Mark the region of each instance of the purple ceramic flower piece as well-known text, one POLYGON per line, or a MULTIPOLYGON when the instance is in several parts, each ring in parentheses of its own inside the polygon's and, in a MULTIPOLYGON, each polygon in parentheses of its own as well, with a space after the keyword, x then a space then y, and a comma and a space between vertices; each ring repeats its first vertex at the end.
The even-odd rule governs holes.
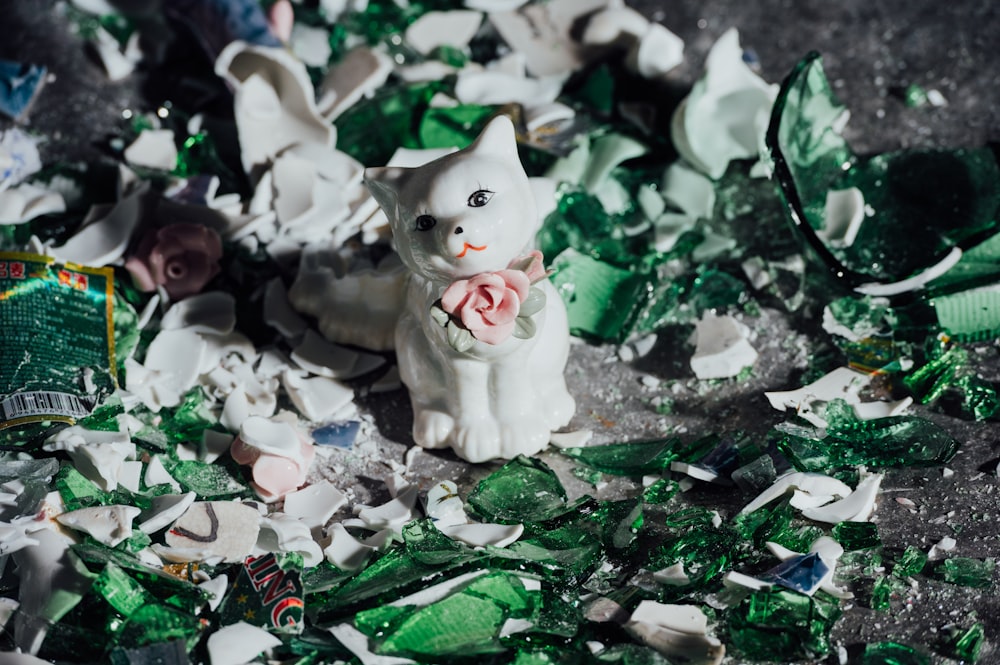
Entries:
POLYGON ((179 300, 199 292, 220 270, 218 263, 222 256, 221 239, 215 231, 202 225, 186 223, 177 223, 157 229, 144 235, 134 253, 126 262, 125 266, 131 274, 137 287, 144 291, 152 291, 162 285, 172 299, 179 300))

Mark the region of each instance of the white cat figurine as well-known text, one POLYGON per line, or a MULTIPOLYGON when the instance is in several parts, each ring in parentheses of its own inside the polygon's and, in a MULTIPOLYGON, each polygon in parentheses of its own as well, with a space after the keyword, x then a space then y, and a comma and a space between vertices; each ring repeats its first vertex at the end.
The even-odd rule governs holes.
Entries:
POLYGON ((452 447, 458 455, 471 462, 538 453, 548 444, 551 432, 567 424, 576 409, 563 375, 568 354, 569 338, 565 307, 541 268, 539 252, 529 252, 539 225, 531 186, 518 157, 513 124, 507 116, 496 116, 469 147, 416 168, 386 167, 365 169, 365 182, 390 221, 396 250, 411 273, 408 279, 404 310, 396 328, 395 343, 402 380, 409 390, 414 414, 414 441, 426 448, 452 447))

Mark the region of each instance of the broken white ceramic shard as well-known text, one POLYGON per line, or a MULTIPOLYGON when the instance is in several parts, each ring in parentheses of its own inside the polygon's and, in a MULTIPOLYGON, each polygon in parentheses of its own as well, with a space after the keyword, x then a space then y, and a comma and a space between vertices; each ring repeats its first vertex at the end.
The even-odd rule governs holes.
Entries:
POLYGON ((295 22, 289 39, 292 52, 305 64, 314 67, 325 67, 333 53, 330 44, 330 31, 324 27, 313 27, 300 22, 295 22))
POLYGON ((0 133, 0 190, 16 185, 43 168, 37 145, 40 139, 31 136, 16 126, 0 133))
POLYGON ((367 259, 339 251, 324 243, 308 246, 302 254, 296 279, 289 291, 289 299, 297 311, 316 317, 322 335, 333 342, 356 345, 375 350, 393 349, 396 324, 403 309, 405 286, 409 273, 403 266, 397 254, 393 253, 374 265, 367 259))
POLYGON ((718 316, 707 310, 696 324, 696 349, 689 363, 698 379, 713 379, 734 377, 747 368, 753 366, 758 354, 748 341, 749 329, 732 317, 727 315, 718 316))
POLYGON ((593 430, 585 429, 566 432, 554 432, 550 434, 550 443, 557 448, 579 447, 587 444, 593 436, 593 430))
POLYGON ((646 30, 632 47, 626 58, 626 65, 641 76, 645 78, 654 79, 660 78, 683 63, 684 57, 684 40, 659 23, 650 22, 646 30))
POLYGON ((540 78, 533 78, 490 69, 481 70, 468 68, 459 71, 455 85, 455 97, 464 104, 496 105, 514 103, 529 107, 551 104, 560 95, 565 79, 561 76, 551 76, 540 78))
POLYGON ((467 8, 481 11, 489 13, 507 11, 512 11, 524 5, 529 0, 464 0, 464 4, 467 8))
POLYGON ((457 485, 452 481, 446 480, 435 483, 427 492, 425 511, 428 517, 441 524, 467 524, 469 520, 464 508, 464 504, 458 492, 457 485))
POLYGON ((630 44, 638 40, 647 30, 650 22, 643 15, 621 3, 609 3, 608 8, 594 13, 588 20, 581 39, 582 43, 587 45, 604 46, 620 43, 630 44))
POLYGON ((343 524, 335 523, 330 528, 328 534, 331 539, 330 543, 323 551, 327 560, 341 570, 350 571, 356 570, 363 566, 370 556, 376 551, 376 547, 365 544, 353 537, 346 529, 343 524))
POLYGON ((376 531, 390 529, 395 533, 401 533, 402 526, 416 517, 414 512, 418 495, 418 490, 416 486, 410 486, 399 493, 397 497, 386 503, 375 507, 361 507, 357 515, 369 529, 376 531))
POLYGON ((144 365, 127 358, 126 389, 137 395, 150 410, 157 411, 162 407, 171 407, 179 405, 184 394, 194 386, 203 367, 208 349, 206 340, 190 330, 161 330, 148 346, 144 365))
POLYGON ((765 395, 774 408, 781 411, 794 410, 796 414, 817 427, 825 428, 828 424, 823 415, 825 405, 836 399, 843 400, 852 406, 856 415, 863 420, 900 414, 912 404, 912 397, 907 397, 897 401, 884 401, 862 402, 859 393, 871 384, 871 375, 841 366, 812 383, 796 390, 766 392, 765 395))
POLYGON ((186 329, 194 333, 227 335, 234 330, 236 322, 236 304, 233 294, 220 291, 210 291, 188 297, 171 305, 161 320, 161 328, 167 330, 186 329))
POLYGON ((241 562, 250 554, 257 540, 259 529, 259 516, 256 509, 237 502, 227 501, 193 502, 171 526, 165 536, 165 544, 171 548, 186 549, 204 549, 208 558, 220 557, 223 562, 241 562))
POLYGON ((544 104, 535 105, 525 109, 525 125, 529 132, 535 132, 550 126, 556 127, 573 119, 576 114, 573 108, 559 102, 553 102, 544 104))
POLYGON ((854 243, 865 216, 865 203, 863 193, 856 186, 843 190, 829 190, 826 197, 824 212, 824 227, 815 233, 830 246, 838 248, 850 247, 854 243))
POLYGON ((228 588, 228 575, 221 574, 217 576, 199 584, 198 587, 209 594, 208 605, 210 611, 215 612, 225 596, 226 589, 228 588))
POLYGON ((281 645, 282 640, 263 629, 239 620, 239 622, 222 627, 212 633, 207 639, 207 649, 211 665, 242 665, 256 660, 259 655, 264 652, 281 645))
POLYGON ((323 559, 323 552, 318 543, 313 539, 309 526, 291 515, 277 512, 260 519, 260 531, 255 548, 267 552, 287 552, 299 554, 302 558, 304 566, 308 568, 318 565, 323 559))
POLYGON ((169 485, 174 493, 181 493, 181 488, 179 484, 168 471, 165 466, 160 455, 154 455, 149 460, 146 466, 144 477, 144 481, 147 487, 152 487, 163 484, 169 485))
POLYGON ((790 472, 781 476, 768 488, 761 493, 741 510, 740 514, 750 513, 793 490, 798 489, 806 493, 841 498, 849 496, 853 491, 848 485, 837 479, 823 474, 804 472, 790 472))
POLYGON ((118 485, 118 479, 125 461, 135 459, 136 455, 136 446, 131 441, 127 432, 112 432, 89 430, 78 425, 74 425, 63 429, 46 439, 42 449, 49 452, 60 450, 64 451, 69 455, 78 471, 105 491, 114 491, 118 485))
POLYGON ((347 497, 329 482, 324 480, 312 484, 305 488, 285 495, 284 506, 284 512, 297 518, 311 528, 321 527, 341 508, 347 504, 347 497))
POLYGON ((56 517, 58 522, 75 530, 86 532, 100 542, 110 547, 114 547, 128 539, 132 534, 132 521, 140 514, 140 509, 134 506, 118 505, 109 505, 84 508, 61 514, 56 517))
POLYGON ((670 586, 684 586, 690 584, 690 579, 684 569, 682 562, 678 562, 670 566, 653 573, 653 579, 662 584, 670 586))
POLYGON ((573 31, 584 17, 608 6, 608 0, 552 0, 544 3, 532 3, 517 10, 501 11, 490 14, 490 20, 504 41, 516 52, 524 54, 530 73, 535 76, 562 75, 569 74, 579 69, 586 61, 586 49, 573 37, 573 31))
POLYGON ((424 13, 406 28, 404 35, 407 43, 421 54, 426 56, 439 47, 446 46, 464 50, 478 30, 483 18, 481 12, 466 10, 453 10, 451 11, 429 11, 424 13))
POLYGON ((117 477, 118 484, 129 491, 134 493, 138 493, 141 487, 140 483, 142 474, 143 466, 142 462, 138 461, 126 461, 121 463, 121 469, 117 477))
POLYGON ((841 500, 818 507, 803 510, 802 515, 809 519, 834 524, 845 521, 863 522, 868 521, 874 508, 883 474, 872 474, 863 478, 853 492, 841 500))
POLYGON ((610 179, 611 172, 625 161, 645 155, 649 150, 648 146, 639 141, 625 135, 616 133, 608 133, 597 138, 590 146, 588 160, 579 183, 589 192, 594 193, 606 182, 610 179))
MULTIPOLYGON (((134 51, 126 45, 126 53, 123 53, 117 40, 104 27, 98 26, 94 34, 93 45, 104 67, 109 80, 114 81, 122 80, 133 72, 138 59, 134 59, 134 51)), ((132 37, 138 37, 137 31, 132 37)))
POLYGON ((320 376, 305 379, 293 371, 289 370, 282 375, 282 384, 289 397, 301 413, 308 419, 315 422, 321 422, 330 417, 352 402, 355 391, 334 379, 320 376))
POLYGON ((663 199, 672 203, 688 216, 693 218, 712 219, 716 200, 715 187, 710 179, 681 162, 675 162, 666 169, 663 177, 661 190, 663 199))
POLYGON ((302 143, 316 143, 330 148, 335 142, 335 129, 319 113, 315 105, 313 86, 303 63, 285 49, 257 46, 237 41, 229 44, 219 55, 215 64, 215 71, 235 89, 234 103, 243 167, 248 174, 256 166, 264 166, 290 146, 302 143))
POLYGON ((458 540, 472 547, 484 547, 488 545, 503 548, 516 541, 523 534, 524 528, 523 524, 508 525, 481 523, 451 524, 443 524, 435 521, 435 526, 443 533, 454 540, 458 540))
MULTIPOLYGON (((51 252, 62 260, 75 262, 85 265, 104 265, 117 261, 123 256, 139 222, 143 219, 149 184, 143 183, 131 189, 113 205, 91 206, 78 231, 60 246, 52 248, 51 252)), ((125 171, 120 170, 120 181, 125 171)))
POLYGON ((672 119, 671 136, 678 151, 688 162, 714 179, 721 178, 731 160, 758 157, 764 133, 769 122, 771 108, 779 86, 767 84, 744 63, 737 30, 732 28, 721 36, 708 54, 705 72, 676 110, 672 119))
POLYGON ((629 620, 624 626, 625 630, 642 642, 658 651, 669 659, 696 665, 719 665, 725 654, 725 647, 717 638, 709 636, 706 616, 694 605, 668 605, 644 599, 633 612, 629 620))
POLYGON ((65 202, 61 194, 29 183, 25 183, 4 189, 0 188, 0 224, 20 224, 31 220, 41 215, 64 212, 66 208, 65 202))
POLYGON ((393 68, 393 62, 387 55, 378 50, 363 46, 351 50, 343 56, 339 62, 329 68, 318 89, 317 95, 319 112, 329 121, 333 121, 364 96, 373 92, 385 83, 393 68))
POLYGON ((263 314, 266 323, 273 327, 287 339, 295 339, 304 333, 308 326, 307 322, 293 309, 289 301, 287 292, 280 278, 276 277, 266 284, 263 300, 263 314))
POLYGON ((669 252, 674 246, 683 233, 692 228, 697 220, 687 214, 670 212, 665 212, 654 221, 655 238, 654 243, 656 250, 660 252, 669 252))
POLYGON ((196 498, 196 492, 189 492, 185 494, 167 494, 154 497, 150 508, 142 513, 144 520, 138 527, 143 533, 150 534, 165 528, 181 516, 194 502, 196 498))
POLYGON ((177 165, 178 152, 175 143, 174 130, 166 129, 146 129, 124 150, 123 155, 126 161, 131 165, 167 171, 172 171, 177 165))
POLYGON ((300 367, 316 375, 340 379, 354 378, 383 364, 385 360, 380 356, 361 353, 329 342, 312 330, 307 330, 302 341, 292 352, 291 357, 300 367))
POLYGON ((406 658, 374 654, 370 649, 368 637, 349 623, 343 623, 326 628, 334 637, 364 665, 415 665, 416 661, 406 658))

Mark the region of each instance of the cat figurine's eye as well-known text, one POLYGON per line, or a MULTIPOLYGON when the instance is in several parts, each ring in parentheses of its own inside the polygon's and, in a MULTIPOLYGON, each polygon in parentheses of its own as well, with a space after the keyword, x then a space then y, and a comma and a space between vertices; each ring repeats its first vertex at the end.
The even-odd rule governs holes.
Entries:
POLYGON ((417 217, 415 221, 415 228, 419 231, 427 231, 431 229, 436 225, 437 221, 433 216, 425 214, 417 217))
POLYGON ((471 194, 468 200, 468 206, 476 208, 485 206, 491 199, 494 193, 490 190, 480 189, 471 194))

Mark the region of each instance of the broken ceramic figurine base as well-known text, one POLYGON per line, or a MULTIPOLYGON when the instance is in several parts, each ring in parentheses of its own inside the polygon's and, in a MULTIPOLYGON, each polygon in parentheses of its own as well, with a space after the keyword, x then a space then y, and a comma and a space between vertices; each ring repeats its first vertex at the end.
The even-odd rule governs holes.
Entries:
POLYGON ((395 341, 402 381, 409 388, 414 414, 414 439, 426 448, 452 447, 462 458, 474 462, 538 452, 548 444, 550 433, 570 422, 576 404, 567 391, 563 373, 568 355, 569 337, 565 308, 541 268, 539 253, 528 253, 539 224, 530 183, 518 159, 513 124, 506 116, 494 118, 470 147, 416 168, 388 167, 366 169, 365 180, 390 222, 397 251, 409 272, 404 310, 396 329, 395 341))

